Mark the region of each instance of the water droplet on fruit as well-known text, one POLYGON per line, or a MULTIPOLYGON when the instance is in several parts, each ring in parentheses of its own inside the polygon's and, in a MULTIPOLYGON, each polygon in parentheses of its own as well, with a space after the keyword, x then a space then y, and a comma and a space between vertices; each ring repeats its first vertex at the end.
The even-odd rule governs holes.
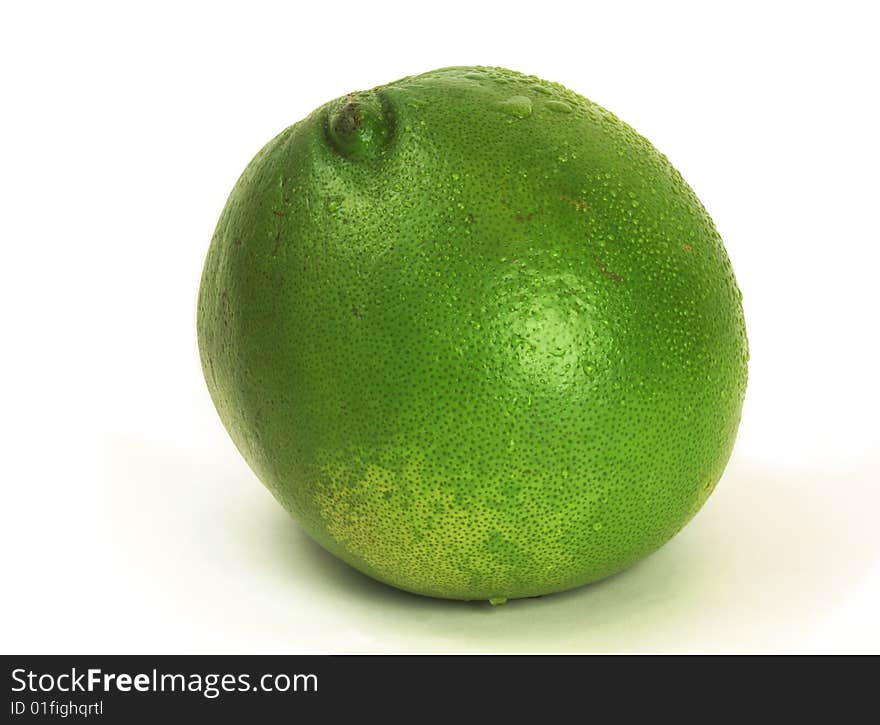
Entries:
POLYGON ((560 113, 571 113, 573 110, 572 106, 562 101, 551 100, 546 102, 545 107, 549 110, 553 112, 560 113))
POLYGON ((512 96, 498 105, 504 113, 520 119, 528 118, 532 112, 532 103, 530 99, 524 96, 512 96))

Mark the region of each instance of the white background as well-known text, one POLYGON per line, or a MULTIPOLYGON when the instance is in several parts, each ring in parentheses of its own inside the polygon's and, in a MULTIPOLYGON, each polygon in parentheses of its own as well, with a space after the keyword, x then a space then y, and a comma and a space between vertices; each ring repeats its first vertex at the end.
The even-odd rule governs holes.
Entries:
POLYGON ((878 389, 878 174, 877 23, 866 3, 735 3, 720 11, 711 3, 492 3, 391 4, 375 1, 354 3, 143 3, 23 3, 0 10, 0 146, 3 498, 2 647, 9 652, 742 651, 880 651, 880 393, 878 389), (750 384, 737 448, 721 484, 698 517, 665 548, 624 574, 574 592, 498 607, 423 599, 371 582, 312 545, 248 470, 219 423, 200 375, 194 331, 195 298, 204 254, 227 193, 250 157, 275 133, 333 97, 437 67, 466 64, 501 65, 558 81, 612 110, 664 150, 704 201, 726 241, 744 297, 752 355, 750 384))

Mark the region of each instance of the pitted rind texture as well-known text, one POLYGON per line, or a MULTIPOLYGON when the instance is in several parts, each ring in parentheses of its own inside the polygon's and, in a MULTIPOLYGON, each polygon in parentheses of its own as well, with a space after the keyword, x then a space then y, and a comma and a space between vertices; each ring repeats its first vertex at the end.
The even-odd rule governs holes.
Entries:
POLYGON ((625 568, 664 544, 696 513, 718 482, 734 443, 746 384, 748 351, 740 295, 724 246, 704 207, 662 154, 613 114, 558 85, 499 68, 447 68, 377 88, 390 122, 380 148, 352 159, 327 142, 326 119, 346 101, 343 96, 276 136, 252 161, 235 186, 219 221, 205 264, 198 304, 198 336, 205 377, 220 416, 237 446, 264 484, 320 544, 364 573, 403 589, 436 597, 499 600, 551 593, 591 582, 625 568))

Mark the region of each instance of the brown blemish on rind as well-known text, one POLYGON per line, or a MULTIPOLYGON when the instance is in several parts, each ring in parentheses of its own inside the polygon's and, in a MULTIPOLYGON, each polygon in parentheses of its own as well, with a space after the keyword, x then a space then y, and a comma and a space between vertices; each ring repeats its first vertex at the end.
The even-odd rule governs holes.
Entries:
POLYGON ((616 273, 608 269, 598 256, 594 254, 593 257, 594 260, 598 266, 602 274, 617 282, 623 281, 623 277, 616 273))
POLYGON ((685 251, 692 251, 693 249, 693 247, 689 244, 684 244, 680 247, 685 251))
POLYGON ((590 210, 589 202, 585 199, 580 199, 580 200, 565 196, 561 196, 560 198, 573 206, 578 211, 583 211, 585 212, 590 210))

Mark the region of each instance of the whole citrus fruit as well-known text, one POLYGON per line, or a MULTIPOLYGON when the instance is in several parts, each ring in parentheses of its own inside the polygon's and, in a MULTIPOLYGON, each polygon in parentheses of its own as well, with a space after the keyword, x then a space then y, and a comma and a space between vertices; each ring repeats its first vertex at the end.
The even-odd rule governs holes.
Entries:
POLYGON ((719 481, 734 442, 747 378, 747 343, 738 287, 719 234, 695 195, 662 154, 610 112, 561 86, 503 69, 459 67, 439 70, 338 98, 282 132, 259 152, 236 183, 218 223, 205 264, 198 301, 198 335, 205 378, 221 418, 238 448, 264 484, 321 545, 359 570, 402 589, 436 597, 498 601, 565 590, 618 572, 662 545, 694 515, 719 481))

